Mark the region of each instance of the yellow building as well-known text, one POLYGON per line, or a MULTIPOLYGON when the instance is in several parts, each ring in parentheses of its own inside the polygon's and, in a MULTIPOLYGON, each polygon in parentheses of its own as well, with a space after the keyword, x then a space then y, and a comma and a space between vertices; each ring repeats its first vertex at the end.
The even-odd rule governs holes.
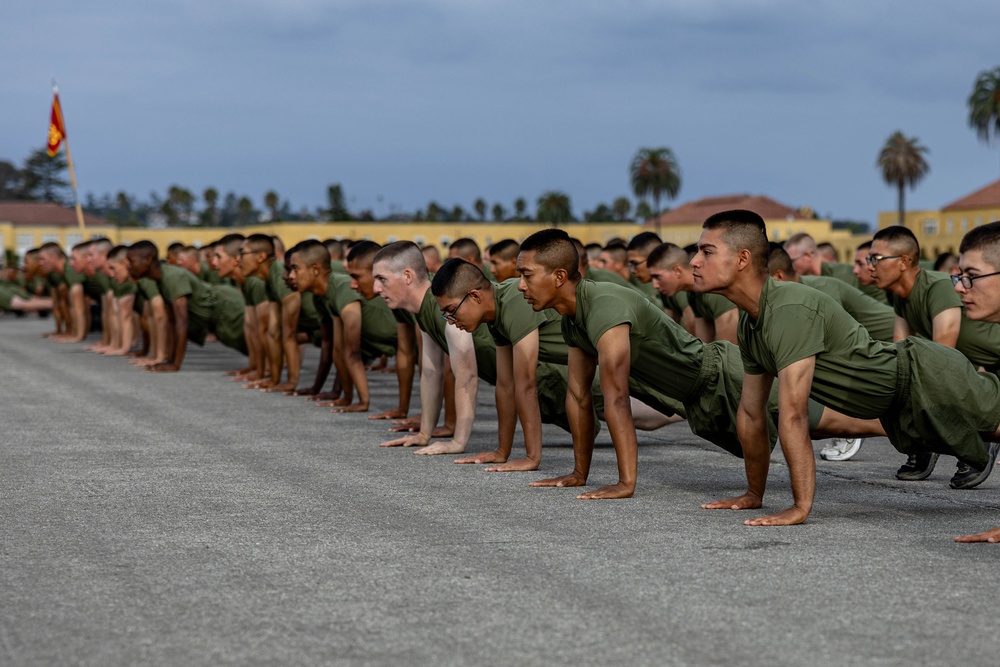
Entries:
POLYGON ((81 232, 74 210, 49 202, 19 201, 1 201, 0 206, 0 259, 4 258, 12 250, 20 259, 28 249, 53 241, 61 244, 66 249, 84 240, 99 236, 106 236, 113 239, 117 231, 116 227, 108 221, 97 216, 84 214, 85 232, 81 232))
MULTIPOLYGON (((957 255, 962 237, 971 229, 988 222, 1000 220, 1000 179, 937 210, 905 211, 904 223, 917 237, 924 258, 932 260, 946 251, 957 255)), ((879 212, 878 223, 879 229, 898 224, 898 211, 879 212)))
MULTIPOLYGON (((239 232, 246 235, 260 233, 279 236, 287 247, 307 239, 343 238, 372 240, 384 244, 404 239, 412 240, 420 245, 434 245, 444 250, 457 238, 472 237, 483 247, 508 237, 520 241, 546 225, 535 222, 507 222, 501 223, 479 222, 450 223, 406 222, 298 222, 261 224, 244 227, 180 227, 157 229, 137 227, 117 227, 105 219, 85 214, 85 231, 81 233, 74 211, 52 203, 42 202, 0 202, 0 258, 7 249, 15 251, 20 259, 28 249, 53 241, 57 242, 67 249, 82 241, 104 236, 117 244, 131 244, 144 239, 151 240, 164 252, 167 246, 175 242, 200 247, 229 233, 239 232)), ((646 229, 637 222, 620 223, 570 223, 562 226, 570 235, 579 238, 584 244, 595 242, 603 244, 613 237, 629 238, 646 229)))
MULTIPOLYGON (((114 242, 128 245, 144 239, 152 241, 163 251, 173 242, 200 247, 229 233, 278 235, 287 247, 307 239, 343 238, 372 240, 384 244, 404 239, 411 240, 420 245, 434 245, 445 251, 456 238, 471 237, 483 248, 506 237, 519 241, 547 225, 536 222, 475 222, 453 223, 405 222, 297 222, 260 224, 243 227, 177 227, 157 229, 137 227, 117 227, 103 218, 86 214, 86 231, 81 233, 73 210, 52 203, 34 202, 0 202, 0 251, 12 249, 22 258, 25 251, 49 241, 55 241, 67 248, 89 238, 106 237, 114 242)), ((809 233, 818 242, 830 242, 836 247, 840 261, 851 261, 855 247, 865 239, 844 230, 835 230, 829 220, 815 220, 809 210, 793 209, 764 196, 736 195, 701 199, 687 203, 660 216, 662 239, 683 246, 697 242, 705 219, 716 212, 739 208, 754 210, 765 219, 771 240, 780 242, 799 232, 809 233)), ((585 244, 596 242, 602 244, 613 238, 628 239, 640 232, 655 229, 654 223, 567 223, 561 227, 585 244)))
MULTIPOLYGON (((817 243, 830 242, 835 248, 840 262, 852 262, 856 247, 869 237, 854 235, 849 230, 834 229, 830 220, 815 219, 809 209, 794 209, 765 196, 757 195, 732 195, 706 198, 686 203, 659 216, 661 238, 666 242, 672 242, 682 247, 696 242, 701 234, 701 226, 707 218, 719 212, 735 209, 743 209, 756 212, 764 218, 770 241, 783 242, 793 235, 801 232, 808 233, 817 243)), ((647 229, 653 227, 651 222, 647 229)))

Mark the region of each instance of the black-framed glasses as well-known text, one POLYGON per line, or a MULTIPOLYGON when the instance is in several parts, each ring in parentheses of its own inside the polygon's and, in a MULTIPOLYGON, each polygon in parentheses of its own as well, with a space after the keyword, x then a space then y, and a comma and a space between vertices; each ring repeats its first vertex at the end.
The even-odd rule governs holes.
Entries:
POLYGON ((627 263, 628 268, 633 272, 639 267, 646 263, 648 260, 648 258, 641 261, 635 262, 631 261, 627 263))
POLYGON ((889 259, 901 258, 903 255, 875 255, 869 254, 866 258, 866 262, 870 268, 876 268, 881 261, 889 259))
POLYGON ((972 276, 965 274, 950 275, 954 287, 960 284, 966 289, 971 289, 973 286, 973 282, 982 278, 992 276, 1000 275, 1000 271, 990 273, 972 276))
POLYGON ((475 288, 470 290, 450 312, 446 311, 441 311, 441 317, 449 323, 454 323, 456 320, 456 314, 458 310, 472 292, 478 289, 483 289, 481 288, 475 288))

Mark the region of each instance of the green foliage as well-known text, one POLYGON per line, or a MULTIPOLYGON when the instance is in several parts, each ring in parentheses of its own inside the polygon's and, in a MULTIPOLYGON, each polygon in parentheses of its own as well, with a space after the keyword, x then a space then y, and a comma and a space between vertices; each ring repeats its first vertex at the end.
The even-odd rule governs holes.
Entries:
POLYGON ((537 207, 536 218, 538 222, 543 222, 558 226, 562 223, 573 221, 570 198, 566 194, 559 191, 549 191, 542 194, 537 201, 537 207))
POLYGON ((681 185, 681 172, 676 158, 670 147, 652 148, 643 148, 639 150, 633 159, 630 167, 630 176, 634 194, 641 199, 651 195, 654 202, 654 209, 653 214, 657 219, 657 231, 659 232, 660 197, 665 195, 669 201, 674 199, 679 192, 681 185))
POLYGON ((995 137, 1000 135, 1000 66, 992 70, 980 72, 974 84, 973 91, 968 100, 969 114, 968 124, 975 130, 980 140, 989 144, 991 136, 995 137))
POLYGON ((346 206, 343 190, 339 183, 328 186, 327 193, 328 207, 327 212, 328 220, 336 222, 350 220, 350 214, 346 206))
POLYGON ((22 191, 24 199, 40 200, 66 204, 70 199, 70 195, 66 190, 70 183, 62 177, 67 168, 67 162, 63 153, 59 152, 53 158, 49 156, 46 148, 40 148, 32 152, 26 161, 21 171, 22 177, 22 191))
POLYGON ((897 187, 898 193, 898 224, 903 225, 905 219, 904 194, 906 186, 913 187, 918 183, 929 170, 929 166, 924 157, 929 150, 918 143, 918 138, 906 138, 901 131, 895 131, 887 140, 879 154, 877 164, 886 183, 897 187))
POLYGON ((632 202, 626 197, 622 196, 615 199, 613 202, 611 207, 614 213, 616 221, 627 221, 632 208, 632 202))
POLYGON ((493 220, 499 222, 504 221, 506 217, 506 210, 500 203, 496 203, 492 208, 492 212, 493 220))

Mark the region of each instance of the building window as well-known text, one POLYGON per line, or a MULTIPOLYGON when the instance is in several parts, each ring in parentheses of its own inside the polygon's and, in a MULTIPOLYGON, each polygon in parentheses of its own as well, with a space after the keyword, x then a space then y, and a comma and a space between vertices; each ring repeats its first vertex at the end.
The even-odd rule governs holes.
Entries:
POLYGON ((924 235, 936 235, 938 232, 938 227, 937 220, 928 218, 924 221, 923 225, 924 235))
POLYGON ((82 243, 83 239, 81 234, 66 234, 66 249, 69 250, 75 245, 82 243))
POLYGON ((966 218, 962 218, 961 223, 961 231, 964 235, 968 230, 968 219, 966 218))
POLYGON ((949 218, 946 222, 946 234, 950 235, 954 233, 954 227, 953 220, 949 218))
POLYGON ((981 225, 982 225, 982 218, 981 216, 977 216, 975 223, 976 228, 977 227, 981 225))
POLYGON ((19 255, 23 257, 24 253, 34 247, 35 237, 33 233, 18 233, 16 236, 16 248, 19 255))
POLYGON ((422 247, 425 245, 425 241, 424 237, 420 236, 416 236, 414 239, 414 243, 419 246, 422 247))

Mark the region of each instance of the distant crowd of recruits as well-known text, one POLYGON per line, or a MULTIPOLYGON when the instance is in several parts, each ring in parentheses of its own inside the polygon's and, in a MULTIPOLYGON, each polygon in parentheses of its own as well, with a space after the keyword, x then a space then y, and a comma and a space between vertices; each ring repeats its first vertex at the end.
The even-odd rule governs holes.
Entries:
MULTIPOLYGON (((758 509, 762 504, 772 449, 778 441, 789 467, 794 504, 785 510, 745 521, 749 525, 790 525, 806 521, 816 491, 813 439, 832 438, 820 455, 835 462, 852 458, 867 436, 884 436, 907 458, 895 475, 906 482, 927 479, 942 453, 957 460, 950 487, 970 490, 988 479, 1000 450, 1000 272, 1000 221, 973 228, 962 241, 960 258, 941 258, 933 271, 923 264, 917 239, 906 227, 885 227, 858 248, 851 264, 839 263, 807 234, 797 234, 782 244, 770 243, 763 220, 752 211, 734 210, 710 216, 698 243, 683 249, 646 231, 630 239, 586 246, 560 229, 539 230, 520 243, 506 239, 488 247, 486 262, 473 239, 454 241, 443 264, 437 249, 402 241, 383 246, 370 241, 308 240, 285 250, 277 236, 230 234, 202 248, 171 245, 164 258, 149 240, 122 247, 100 238, 64 250, 53 242, 27 252, 22 271, 7 271, 0 279, 0 310, 51 311, 55 325, 51 340, 81 343, 99 320, 101 340, 86 349, 124 357, 154 373, 180 371, 189 341, 202 345, 212 339, 247 356, 246 367, 229 372, 249 388, 301 397, 339 413, 371 411, 368 371, 387 370, 394 356, 399 402, 369 418, 393 420, 391 431, 407 433, 380 446, 420 446, 416 454, 464 454, 472 433, 480 379, 496 386, 497 447, 458 458, 457 463, 486 464, 489 471, 534 471, 542 462, 542 423, 557 424, 573 435, 574 469, 567 475, 535 481, 532 486, 579 487, 587 484, 596 432, 604 421, 617 454, 618 482, 579 494, 585 499, 632 497, 637 479, 637 433, 685 419, 693 432, 744 461, 748 491, 738 497, 707 503, 705 509, 758 509), (316 378, 300 378, 303 344, 320 347, 316 378), (525 455, 511 458, 517 422, 523 430, 525 455), (411 392, 419 371, 420 413, 410 416, 411 392)), ((999 528, 955 539, 996 542, 999 528)))

